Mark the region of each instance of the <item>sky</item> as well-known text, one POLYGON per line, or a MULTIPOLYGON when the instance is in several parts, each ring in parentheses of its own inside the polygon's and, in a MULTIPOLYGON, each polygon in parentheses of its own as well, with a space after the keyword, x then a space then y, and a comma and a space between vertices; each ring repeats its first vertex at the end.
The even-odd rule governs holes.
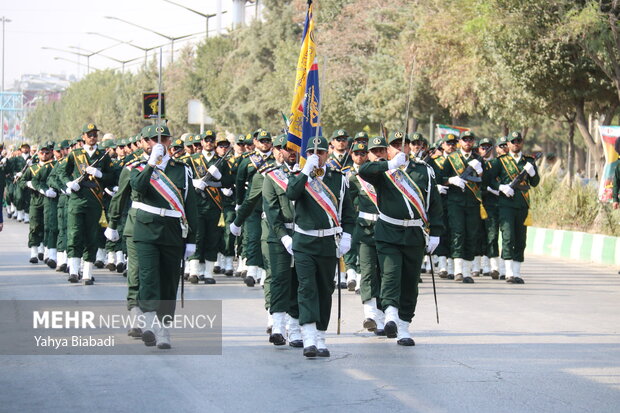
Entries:
MULTIPOLYGON (((144 49, 163 45, 163 60, 170 59, 170 41, 163 37, 120 21, 106 18, 106 16, 116 17, 172 37, 194 34, 190 39, 175 41, 174 49, 178 51, 187 41, 196 43, 204 38, 206 27, 206 18, 163 0, 105 0, 101 1, 81 0, 0 0, 0 15, 12 20, 5 27, 4 57, 5 89, 9 89, 24 74, 36 74, 43 73, 73 75, 79 78, 87 73, 87 62, 91 69, 121 68, 122 62, 137 59, 125 64, 126 70, 134 70, 144 62, 144 49), (134 44, 136 47, 88 32, 96 33, 134 44), (89 54, 106 49, 88 58, 74 53, 89 54), (42 47, 60 49, 65 51, 46 49, 42 47)), ((174 0, 174 2, 206 14, 217 13, 219 1, 226 12, 221 18, 223 28, 230 26, 232 0, 174 0)), ((254 4, 246 3, 246 21, 253 17, 255 10, 254 4)), ((215 35, 217 16, 209 19, 210 36, 215 35)))

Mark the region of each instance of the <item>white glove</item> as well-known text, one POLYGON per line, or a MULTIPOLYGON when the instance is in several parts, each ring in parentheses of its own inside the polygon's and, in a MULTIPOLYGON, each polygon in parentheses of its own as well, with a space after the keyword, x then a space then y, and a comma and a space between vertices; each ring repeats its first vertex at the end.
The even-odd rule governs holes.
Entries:
POLYGON ((196 244, 186 244, 185 248, 184 259, 186 259, 194 254, 196 250, 196 244))
POLYGON ((53 190, 55 189, 49 188, 45 191, 44 195, 49 198, 56 198, 57 194, 56 191, 53 190))
POLYGON ((233 190, 230 188, 222 188, 221 190, 223 195, 227 197, 231 197, 233 193, 233 190))
POLYGON ((101 178, 102 176, 102 172, 98 169, 94 167, 90 166, 88 166, 85 171, 86 171, 87 174, 94 176, 97 178, 101 178))
POLYGON ((486 187, 487 191, 497 196, 499 196, 499 194, 500 194, 498 190, 495 190, 488 186, 486 187))
POLYGON ((514 190, 508 185, 503 184, 499 186, 499 191, 503 193, 508 197, 510 197, 514 196, 514 190))
POLYGON ((80 185, 75 181, 71 181, 66 184, 69 193, 72 192, 78 192, 80 189, 80 185))
POLYGON ((31 181, 27 181, 26 184, 27 187, 33 190, 35 190, 35 189, 31 181))
POLYGON ((287 251, 290 255, 293 255, 292 242, 292 237, 288 235, 284 235, 286 236, 281 237, 281 241, 287 251))
POLYGON ((238 236, 241 234, 241 230, 242 228, 234 224, 234 223, 235 222, 231 223, 229 227, 231 234, 235 235, 233 236, 238 236))
POLYGON ((163 144, 156 144, 156 145, 152 147, 151 153, 149 158, 148 163, 150 166, 155 167, 157 164, 163 157, 165 153, 165 148, 163 144))
POLYGON ((453 176, 448 179, 448 183, 452 185, 456 186, 464 190, 466 183, 466 181, 459 176, 453 176))
POLYGON ((206 182, 205 182, 201 179, 192 179, 193 186, 196 188, 204 191, 207 186, 206 182))
POLYGON ((118 241, 120 238, 118 231, 109 227, 104 231, 104 235, 109 241, 114 242, 118 241))
POLYGON ((113 197, 115 193, 114 191, 108 188, 104 188, 104 190, 109 196, 113 197))
POLYGON ((534 167, 531 163, 527 162, 524 166, 524 168, 523 168, 528 174, 531 177, 535 176, 536 172, 536 171, 534 167))
POLYGON ((480 161, 476 159, 472 159, 468 164, 473 167, 477 174, 481 175, 483 171, 482 169, 482 165, 480 161))
POLYGON ((241 206, 240 204, 236 204, 235 207, 235 212, 239 210, 241 206))
POLYGON ((218 168, 214 165, 213 165, 208 168, 208 172, 212 175, 211 176, 217 180, 221 179, 222 175, 218 168))
POLYGON ((444 185, 437 184, 437 188, 439 193, 443 195, 447 194, 448 188, 447 186, 442 186, 444 185))
POLYGON ((114 186, 112 189, 112 190, 115 194, 117 192, 119 188, 118 186, 114 186))
POLYGON ((345 232, 342 235, 339 246, 339 257, 341 257, 345 255, 351 248, 351 236, 350 234, 345 232))
POLYGON ((7 161, 7 159, 5 156, 4 159, 3 157, 1 161, 0 159, 0 166, 5 166, 7 161))
POLYGON ((429 239, 428 243, 426 247, 426 252, 430 254, 432 254, 439 244, 440 240, 440 237, 434 236, 430 236, 429 239))
POLYGON ((312 154, 307 158, 304 166, 301 172, 307 176, 310 176, 311 172, 319 166, 319 159, 318 155, 314 154, 312 154))
POLYGON ((389 161, 388 162, 388 169, 393 170, 391 169, 396 169, 406 164, 407 162, 407 157, 404 152, 399 152, 394 158, 389 161))
POLYGON ((22 175, 22 174, 23 173, 19 172, 15 174, 15 178, 18 179, 20 179, 22 175))

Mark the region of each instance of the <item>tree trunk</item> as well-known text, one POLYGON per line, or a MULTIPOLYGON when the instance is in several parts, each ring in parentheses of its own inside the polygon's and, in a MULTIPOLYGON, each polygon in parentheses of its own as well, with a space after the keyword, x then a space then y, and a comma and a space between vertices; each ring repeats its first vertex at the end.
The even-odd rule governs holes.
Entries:
POLYGON ((590 151, 595 171, 597 176, 601 176, 604 165, 604 161, 603 150, 600 143, 596 142, 588 128, 588 123, 584 111, 584 103, 583 98, 575 102, 575 123, 582 137, 584 142, 590 151))
POLYGON ((569 178, 569 188, 572 188, 572 184, 574 179, 575 169, 575 152, 574 137, 575 127, 574 122, 569 122, 568 146, 567 166, 569 178))
POLYGON ((522 138, 525 140, 527 136, 529 130, 529 126, 524 126, 522 129, 521 135, 522 133, 522 138))
POLYGON ((584 178, 586 175, 586 169, 587 155, 586 151, 582 148, 576 148, 576 172, 581 174, 584 178))

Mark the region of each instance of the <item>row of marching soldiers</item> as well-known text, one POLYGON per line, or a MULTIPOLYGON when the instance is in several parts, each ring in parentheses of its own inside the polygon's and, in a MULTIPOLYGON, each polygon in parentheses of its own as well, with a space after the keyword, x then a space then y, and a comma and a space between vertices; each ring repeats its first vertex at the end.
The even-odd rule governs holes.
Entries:
POLYGON ((98 147, 98 128, 93 124, 85 124, 76 143, 62 142, 56 161, 51 158, 52 143, 41 145, 37 160, 18 177, 18 184, 32 192, 29 246, 37 250, 41 242, 48 242, 49 259, 67 267, 70 283, 94 284, 93 266, 106 258, 97 251, 107 247, 109 268, 126 272, 128 288, 127 307, 132 314, 146 320, 128 333, 160 348, 171 348, 169 330, 159 322, 174 313, 181 268, 186 268, 189 282, 215 284, 215 272, 233 276, 233 256, 237 255, 237 274, 243 274, 246 285, 263 284, 270 343, 303 348, 304 357, 329 357, 325 336, 329 324, 335 283, 359 290, 364 312, 363 327, 393 339, 403 346, 415 345, 408 330, 417 304, 419 278, 425 255, 448 245, 445 255, 439 254, 440 268, 449 255, 454 261, 455 278, 471 283, 471 267, 480 238, 481 219, 490 214, 481 194, 490 192, 497 197, 498 222, 501 227, 507 282, 523 283, 519 270, 525 246, 525 221, 529 204, 528 188, 539 181, 533 160, 521 154, 522 139, 518 133, 511 135, 509 154, 489 159, 490 151, 481 156, 473 151, 475 136, 469 132, 460 137, 446 136, 442 151, 421 151, 419 134, 392 133, 387 139, 358 133, 352 140, 342 128, 333 132, 330 142, 319 135, 308 144, 304 166, 300 168, 298 154, 288 148, 286 135, 273 136, 262 128, 232 143, 211 131, 173 140, 166 125, 145 127, 137 137, 98 147), (66 243, 42 241, 31 218, 41 199, 43 216, 57 202, 58 233, 65 229, 66 243), (64 198, 65 222, 61 222, 60 205, 64 198), (448 150, 457 140, 460 147, 454 152, 448 150), (347 268, 348 281, 340 278, 347 268))

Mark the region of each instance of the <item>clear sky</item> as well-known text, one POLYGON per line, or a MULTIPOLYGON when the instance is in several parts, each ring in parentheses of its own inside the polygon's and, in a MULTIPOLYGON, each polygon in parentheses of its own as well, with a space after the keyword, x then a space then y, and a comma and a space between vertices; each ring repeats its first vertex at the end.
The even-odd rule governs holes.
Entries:
MULTIPOLYGON (((162 0, 105 0, 101 1, 79 0, 0 0, 0 15, 12 20, 5 27, 5 88, 9 89, 22 74, 37 74, 42 73, 75 75, 81 78, 86 72, 87 57, 61 51, 41 49, 49 47, 87 54, 106 48, 112 47, 100 53, 121 61, 142 58, 126 64, 126 69, 134 69, 143 62, 144 51, 88 32, 95 32, 132 43, 143 48, 166 45, 163 49, 165 60, 170 58, 170 42, 165 38, 122 22, 104 17, 113 16, 143 26, 171 37, 198 34, 188 41, 197 42, 203 38, 206 27, 206 18, 162 0)), ((206 14, 216 13, 218 0, 172 0, 175 2, 206 14)), ((121 68, 121 63, 95 54, 88 59, 92 69, 121 68)), ((230 24, 232 0, 221 0, 223 10, 229 11, 221 16, 224 29, 230 24)), ((247 3, 246 8, 246 22, 254 15, 254 5, 247 3)), ((214 35, 217 17, 209 19, 210 35, 214 35)), ((175 41, 175 50, 183 46, 188 40, 175 41)))

